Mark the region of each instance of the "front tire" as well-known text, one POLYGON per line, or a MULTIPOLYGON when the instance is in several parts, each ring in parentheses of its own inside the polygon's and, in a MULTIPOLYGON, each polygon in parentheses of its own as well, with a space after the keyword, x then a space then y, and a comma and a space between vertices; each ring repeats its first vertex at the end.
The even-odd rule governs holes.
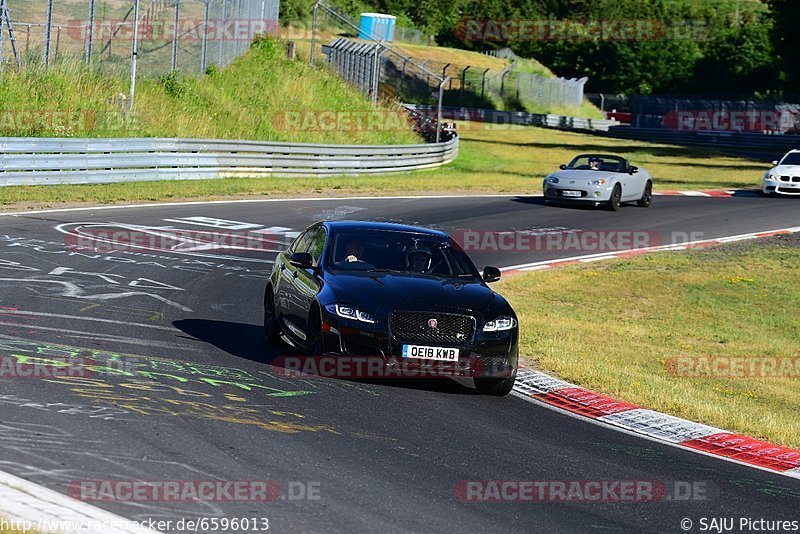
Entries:
POLYGON ((646 184, 642 197, 637 202, 638 206, 647 208, 651 205, 652 201, 652 182, 648 181, 646 184))
POLYGON ((474 378, 475 387, 480 394, 501 397, 508 395, 512 391, 516 378, 516 370, 511 377, 505 378, 477 378, 479 377, 474 378))
POLYGON ((271 345, 276 344, 279 340, 279 327, 275 312, 274 294, 271 286, 268 286, 265 292, 264 303, 264 323, 263 332, 264 340, 267 345, 271 345))
POLYGON ((619 210, 621 203, 622 187, 618 184, 616 184, 612 192, 611 197, 607 204, 607 208, 611 211, 615 211, 619 210))
POLYGON ((314 357, 319 357, 323 355, 323 344, 322 321, 319 309, 315 306, 310 309, 306 331, 306 348, 307 356, 314 357))

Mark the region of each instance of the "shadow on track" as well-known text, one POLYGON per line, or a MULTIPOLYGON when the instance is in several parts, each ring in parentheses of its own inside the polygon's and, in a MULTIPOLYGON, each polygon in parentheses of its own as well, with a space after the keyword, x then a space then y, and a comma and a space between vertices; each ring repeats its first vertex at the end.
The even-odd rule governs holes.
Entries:
MULTIPOLYGON (((285 344, 267 346, 263 340, 263 327, 259 325, 204 319, 183 319, 174 321, 173 325, 193 339, 208 343, 227 353, 236 357, 272 366, 273 368, 282 367, 283 357, 290 356, 301 356, 301 353, 285 344)), ((477 395, 478 393, 475 389, 449 378, 388 378, 380 379, 315 377, 311 380, 345 380, 358 383, 435 392, 448 394, 477 395)))

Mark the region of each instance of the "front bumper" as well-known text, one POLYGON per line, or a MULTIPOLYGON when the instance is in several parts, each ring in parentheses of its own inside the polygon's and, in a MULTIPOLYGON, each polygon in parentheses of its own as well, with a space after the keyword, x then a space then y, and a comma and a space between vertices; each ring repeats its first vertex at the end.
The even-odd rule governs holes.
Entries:
POLYGON ((598 202, 606 202, 610 200, 612 191, 609 187, 593 187, 563 184, 555 184, 545 183, 543 187, 543 194, 546 199, 559 201, 598 202), (580 196, 574 196, 576 191, 580 196))
POLYGON ((360 323, 324 314, 323 339, 323 351, 325 356, 361 358, 381 358, 389 376, 393 376, 392 369, 407 371, 419 370, 420 374, 412 372, 408 376, 477 377, 495 377, 500 378, 512 376, 518 365, 518 327, 505 331, 488 333, 476 332, 471 340, 462 344, 441 345, 444 347, 460 349, 458 361, 447 362, 403 357, 403 344, 414 344, 390 335, 388 325, 379 321, 373 324, 360 323))
POLYGON ((773 180, 763 179, 762 192, 765 194, 774 194, 790 196, 800 196, 800 177, 790 177, 790 181, 778 180, 777 181, 773 180))

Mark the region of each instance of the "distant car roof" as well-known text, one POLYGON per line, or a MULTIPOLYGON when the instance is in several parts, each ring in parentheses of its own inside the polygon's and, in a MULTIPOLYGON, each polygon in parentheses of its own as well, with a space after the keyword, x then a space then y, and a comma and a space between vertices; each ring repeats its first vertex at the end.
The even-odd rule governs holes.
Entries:
POLYGON ((329 229, 335 231, 383 230, 384 231, 393 231, 423 234, 440 237, 450 237, 446 233, 441 231, 425 228, 402 224, 366 221, 345 220, 343 221, 325 221, 323 224, 329 229))

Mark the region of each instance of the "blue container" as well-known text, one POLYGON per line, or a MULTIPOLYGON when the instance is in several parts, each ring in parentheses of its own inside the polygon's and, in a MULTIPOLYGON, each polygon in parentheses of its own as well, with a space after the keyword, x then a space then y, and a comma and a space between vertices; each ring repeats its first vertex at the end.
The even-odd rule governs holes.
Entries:
POLYGON ((393 40, 396 21, 396 16, 377 13, 363 13, 360 15, 359 28, 359 33, 358 37, 361 39, 369 39, 391 41, 393 40))

